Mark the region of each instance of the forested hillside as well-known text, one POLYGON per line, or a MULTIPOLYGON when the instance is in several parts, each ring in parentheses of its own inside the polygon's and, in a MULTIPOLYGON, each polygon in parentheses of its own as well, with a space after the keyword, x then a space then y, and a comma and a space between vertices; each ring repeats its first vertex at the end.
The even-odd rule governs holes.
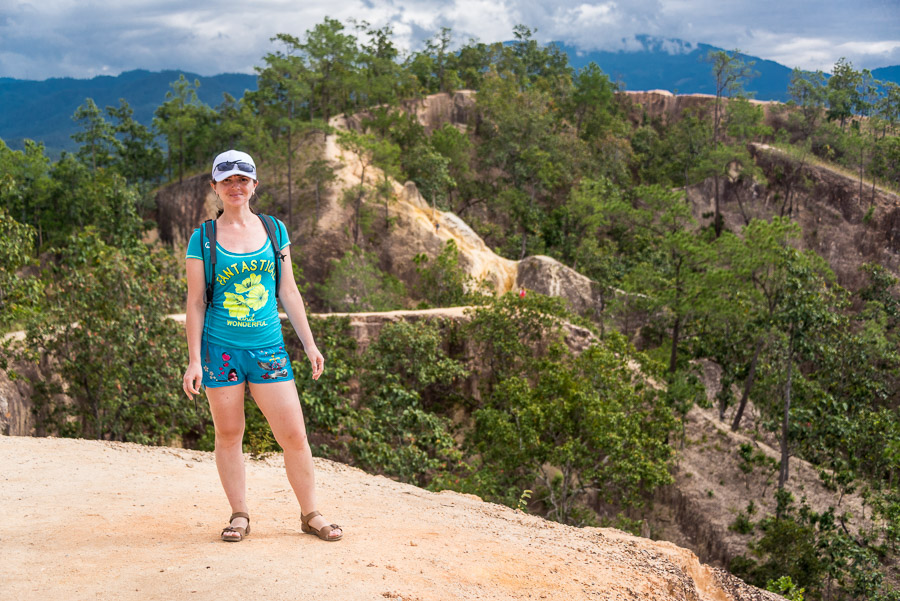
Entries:
POLYGON ((46 154, 57 159, 63 150, 72 151, 77 148, 70 136, 79 129, 71 119, 73 111, 89 97, 101 107, 127 105, 133 112, 135 120, 144 125, 150 125, 155 109, 164 101, 169 82, 183 75, 189 82, 199 82, 198 92, 199 100, 216 107, 230 96, 240 98, 245 91, 256 89, 256 76, 241 74, 224 74, 208 77, 174 71, 152 73, 144 70, 134 70, 114 76, 99 76, 89 80, 66 78, 53 78, 42 81, 17 80, 0 77, 0 135, 9 146, 17 150, 24 149, 24 139, 38 140, 44 144, 46 154))
MULTIPOLYGON (((747 406, 757 416, 744 444, 714 451, 739 459, 748 478, 733 487, 760 486, 776 508, 771 514, 752 504, 736 510, 733 528, 750 537, 746 553, 729 558, 729 570, 750 582, 796 599, 900 600, 895 584, 900 523, 900 355, 900 316, 892 206, 900 185, 900 88, 840 60, 831 74, 793 72, 786 104, 756 104, 742 94, 751 67, 734 54, 714 50, 707 57, 714 97, 673 114, 655 113, 621 92, 594 63, 575 70, 558 47, 537 45, 527 27, 517 27, 512 45, 471 43, 451 53, 452 32, 444 30, 402 63, 389 29, 351 31, 330 18, 302 35, 280 34, 259 66, 258 89, 214 109, 200 102, 193 83, 180 78, 155 113, 152 131, 134 120, 127 106, 103 110, 90 100, 76 110, 78 151, 51 162, 37 143, 15 152, 0 143, 0 326, 25 332, 21 345, 7 340, 3 358, 14 374, 41 373, 31 383, 37 431, 41 433, 210 449, 214 437, 207 410, 185 401, 177 387, 186 353, 179 326, 164 316, 179 310, 185 295, 179 255, 145 234, 155 229, 154 195, 160 181, 191 183, 219 150, 233 146, 250 152, 260 166, 259 208, 283 218, 303 252, 297 264, 322 270, 302 287, 311 306, 320 311, 369 311, 472 305, 465 320, 392 323, 359 352, 345 318, 316 320, 312 327, 328 358, 328 376, 317 382, 300 375, 298 385, 316 453, 422 486, 466 492, 574 525, 609 524, 638 532, 652 513, 654 493, 672 482, 676 462, 691 444, 685 424, 692 408, 714 406, 740 432, 747 406), (416 258, 413 278, 402 279, 375 252, 397 224, 389 217, 395 183, 411 180, 433 208, 461 217, 496 252, 509 260, 544 254, 588 277, 604 301, 579 315, 560 298, 528 292, 499 295, 464 271, 455 244, 416 258), (828 200, 858 231, 878 236, 879 262, 862 263, 855 278, 836 277, 817 226, 828 200), (814 509, 789 487, 797 457, 811 463, 838 500, 855 494, 863 513, 814 509), (461 89, 476 91, 465 121, 426 128, 410 107, 413 99, 461 89), (336 141, 364 172, 352 187, 334 183, 340 166, 323 158, 323 140, 336 141), (324 196, 334 187, 347 220, 327 230, 319 220, 324 196), (339 235, 347 248, 325 264, 315 254, 316 240, 339 235), (811 166, 844 173, 841 194, 811 177, 811 166), (700 376, 709 363, 721 370, 719 393, 710 402, 700 376), (564 334, 572 324, 592 331, 590 344, 574 349, 564 334), (758 451, 763 438, 780 446, 777 460, 758 451), (763 160, 762 149, 783 158, 763 160)), ((257 456, 277 448, 249 402, 246 449, 257 456)))

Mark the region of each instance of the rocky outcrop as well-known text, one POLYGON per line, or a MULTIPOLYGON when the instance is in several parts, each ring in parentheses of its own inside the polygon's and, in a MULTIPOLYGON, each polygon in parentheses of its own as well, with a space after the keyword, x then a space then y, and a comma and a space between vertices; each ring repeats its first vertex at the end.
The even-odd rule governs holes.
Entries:
POLYGON ((31 384, 37 375, 35 367, 27 365, 14 365, 12 371, 18 375, 14 379, 10 377, 10 371, 0 369, 0 434, 5 435, 31 436, 35 434, 34 420, 31 410, 33 388, 31 384))
POLYGON ((516 279, 516 287, 533 290, 545 295, 565 298, 574 312, 599 319, 604 305, 604 298, 602 288, 592 280, 552 258, 544 256, 533 256, 517 262, 516 279))
MULTIPOLYGON (((474 114, 476 92, 472 90, 461 90, 451 93, 442 93, 431 95, 418 99, 404 101, 401 105, 401 109, 408 114, 413 114, 428 134, 448 123, 463 128, 467 126, 474 114)), ((364 121, 372 116, 372 111, 367 110, 349 115, 340 115, 332 123, 343 129, 362 130, 364 121)))
MULTIPOLYGON (((677 95, 665 90, 652 90, 648 91, 629 91, 621 92, 631 105, 628 114, 631 121, 637 125, 649 121, 658 120, 665 124, 669 124, 680 119, 686 111, 690 113, 711 114, 715 105, 715 95, 704 94, 677 95)), ((764 108, 764 119, 767 124, 773 125, 777 117, 773 109, 785 106, 777 101, 765 101, 751 100, 750 102, 764 108)))

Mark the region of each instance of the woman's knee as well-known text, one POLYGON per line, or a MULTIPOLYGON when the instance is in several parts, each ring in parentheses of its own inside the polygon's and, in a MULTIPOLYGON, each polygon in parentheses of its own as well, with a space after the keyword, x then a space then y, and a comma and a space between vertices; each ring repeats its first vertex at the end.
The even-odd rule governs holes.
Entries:
POLYGON ((276 436, 276 440, 283 449, 288 450, 302 450, 309 446, 306 430, 301 426, 296 426, 285 429, 281 429, 276 436))
POLYGON ((242 444, 244 429, 244 422, 233 424, 215 424, 215 442, 217 447, 226 447, 240 445, 242 444))

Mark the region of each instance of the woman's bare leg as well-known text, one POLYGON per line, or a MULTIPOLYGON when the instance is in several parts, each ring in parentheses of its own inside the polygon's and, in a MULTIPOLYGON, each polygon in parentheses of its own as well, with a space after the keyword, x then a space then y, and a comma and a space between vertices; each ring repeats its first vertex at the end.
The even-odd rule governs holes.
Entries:
MULTIPOLYGON (((216 464, 220 479, 233 512, 248 512, 246 501, 246 484, 242 443, 244 428, 244 385, 206 389, 215 428, 215 454, 216 464)), ((249 522, 244 518, 236 518, 231 522, 231 526, 246 528, 249 522)), ((225 536, 239 537, 239 533, 225 533, 225 536)))
MULTIPOLYGON (((308 514, 316 510, 315 480, 313 460, 307 437, 304 419, 294 381, 284 381, 264 384, 250 384, 251 394, 267 420, 279 445, 284 449, 284 459, 288 479, 299 503, 303 514, 308 514)), ((330 523, 322 516, 317 516, 308 522, 313 528, 318 529, 330 523)), ((328 536, 337 537, 341 535, 341 529, 335 529, 328 536)))

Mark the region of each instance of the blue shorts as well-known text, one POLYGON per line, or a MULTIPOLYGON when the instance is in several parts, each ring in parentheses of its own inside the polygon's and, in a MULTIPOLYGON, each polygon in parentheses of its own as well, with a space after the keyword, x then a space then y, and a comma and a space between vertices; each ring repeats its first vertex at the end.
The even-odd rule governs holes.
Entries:
POLYGON ((246 381, 256 384, 294 380, 291 363, 283 343, 278 345, 256 350, 246 350, 223 347, 203 340, 201 348, 202 374, 202 384, 209 388, 239 385, 246 381))

